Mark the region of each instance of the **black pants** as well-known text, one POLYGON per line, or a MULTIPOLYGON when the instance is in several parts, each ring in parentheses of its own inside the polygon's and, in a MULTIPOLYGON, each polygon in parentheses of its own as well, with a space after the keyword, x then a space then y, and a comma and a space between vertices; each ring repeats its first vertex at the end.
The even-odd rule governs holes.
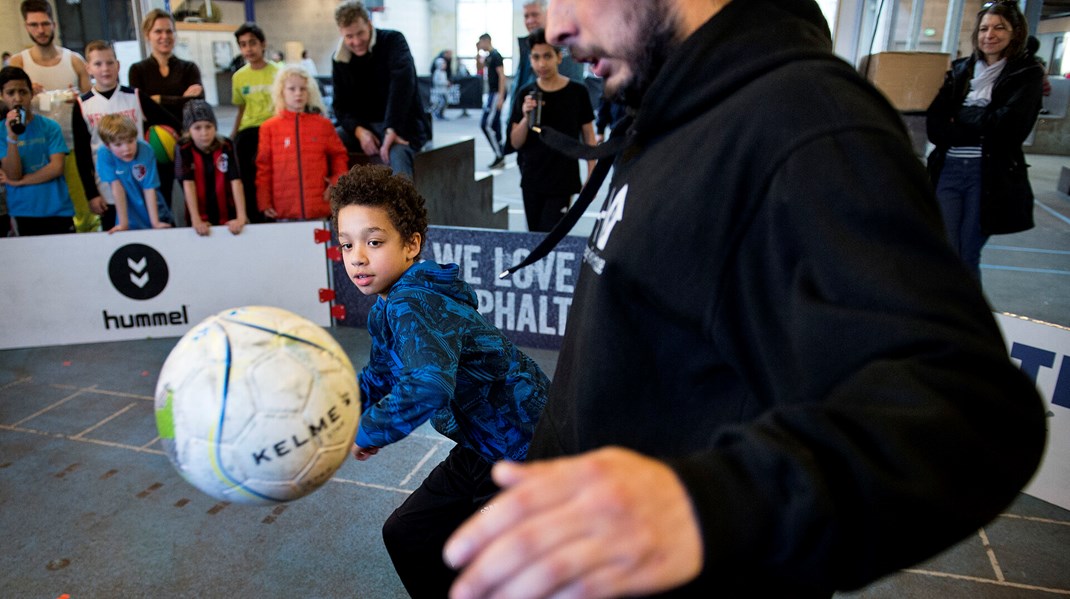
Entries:
POLYGON ((528 230, 532 232, 549 232, 564 215, 570 204, 571 194, 547 194, 521 188, 528 230))
POLYGON ((74 233, 75 229, 73 217, 14 217, 15 230, 18 236, 33 236, 57 234, 74 233))
POLYGON ((252 127, 241 130, 236 136, 234 140, 235 151, 246 202, 246 212, 250 223, 261 223, 266 222, 266 217, 258 210, 256 183, 256 160, 258 149, 259 127, 252 127))
MULTIPOLYGON (((157 164, 160 183, 160 187, 157 192, 162 196, 164 204, 168 207, 172 215, 178 212, 172 201, 175 179, 175 166, 173 162, 158 162, 157 164)), ((184 204, 181 208, 185 211, 184 204)), ((184 202, 184 195, 181 201, 184 202)))
POLYGON ((490 477, 492 463, 470 449, 456 445, 444 461, 434 468, 427 478, 387 520, 383 527, 384 542, 395 568, 407 591, 414 599, 429 598, 444 599, 457 573, 446 566, 442 557, 442 551, 447 538, 499 490, 490 477))

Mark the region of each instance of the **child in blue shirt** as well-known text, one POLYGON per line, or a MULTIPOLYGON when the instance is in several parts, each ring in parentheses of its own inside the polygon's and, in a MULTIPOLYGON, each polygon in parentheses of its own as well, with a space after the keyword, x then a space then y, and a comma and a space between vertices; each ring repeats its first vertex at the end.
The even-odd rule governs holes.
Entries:
POLYGON ((413 597, 445 597, 456 573, 444 565, 441 554, 446 538, 498 490, 489 473, 496 460, 524 461, 536 424, 546 400, 549 380, 537 365, 478 312, 475 291, 459 277, 459 266, 417 260, 426 237, 427 215, 423 200, 408 177, 393 174, 389 166, 357 166, 341 177, 331 193, 331 213, 348 276, 362 293, 379 297, 367 320, 372 343, 369 362, 359 375, 363 409, 353 449, 355 459, 363 461, 376 454, 382 446, 401 440, 426 421, 458 444, 383 525, 384 542, 402 582, 413 597))
POLYGON ((6 126, 6 140, 0 149, 0 181, 5 185, 8 212, 13 219, 16 234, 21 236, 69 233, 74 232, 74 208, 64 177, 64 162, 68 149, 59 124, 50 118, 34 114, 32 108, 33 85, 30 78, 21 68, 8 66, 0 69, 0 96, 9 109, 4 115, 6 126))
POLYGON ((110 185, 115 201, 118 222, 108 233, 131 229, 168 228, 173 226, 171 212, 158 190, 160 183, 155 154, 147 143, 138 139, 136 125, 127 115, 117 113, 106 115, 101 119, 98 130, 102 143, 97 156, 97 173, 103 183, 110 185))

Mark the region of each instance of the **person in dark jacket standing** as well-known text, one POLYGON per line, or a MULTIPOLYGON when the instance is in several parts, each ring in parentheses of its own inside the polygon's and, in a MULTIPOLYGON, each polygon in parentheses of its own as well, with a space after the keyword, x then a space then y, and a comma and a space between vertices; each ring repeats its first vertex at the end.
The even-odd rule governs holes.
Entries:
POLYGON ((1039 464, 1046 436, 1043 405, 1032 382, 1011 362, 989 307, 945 237, 934 197, 899 115, 881 94, 832 53, 827 25, 813 0, 552 0, 546 37, 591 63, 611 94, 623 92, 637 111, 629 129, 620 128, 601 150, 621 144, 606 202, 585 249, 557 370, 525 464, 497 464, 492 476, 504 490, 450 537, 443 558, 461 571, 450 597, 620 597, 670 592, 679 597, 830 597, 837 589, 854 589, 936 554, 976 531, 1014 499, 1039 464))
MULTIPOLYGON (((140 95, 147 96, 164 108, 178 124, 183 120, 182 111, 185 103, 195 98, 204 99, 205 95, 199 70, 195 63, 181 59, 174 55, 175 39, 175 21, 171 14, 161 9, 153 9, 146 14, 141 26, 142 32, 150 47, 151 55, 129 67, 128 78, 131 87, 137 90, 140 95)), ((173 162, 158 162, 160 185, 159 190, 167 206, 173 209, 172 200, 175 172, 173 162)))
POLYGON ((341 138, 351 152, 360 151, 371 157, 377 157, 395 171, 412 178, 414 154, 431 138, 431 115, 425 111, 418 92, 415 64, 404 35, 397 31, 373 28, 368 11, 360 1, 351 0, 342 3, 335 9, 335 20, 342 37, 332 60, 334 91, 333 107, 341 138))
POLYGON ((1022 144, 1033 128, 1042 105, 1044 70, 1027 50, 1028 24, 1015 2, 987 2, 979 14, 973 32, 973 54, 954 62, 927 113, 928 138, 936 147, 929 157, 928 164, 950 242, 979 281, 981 251, 990 235, 1023 231, 1033 227, 1033 195, 1029 182, 1022 144))

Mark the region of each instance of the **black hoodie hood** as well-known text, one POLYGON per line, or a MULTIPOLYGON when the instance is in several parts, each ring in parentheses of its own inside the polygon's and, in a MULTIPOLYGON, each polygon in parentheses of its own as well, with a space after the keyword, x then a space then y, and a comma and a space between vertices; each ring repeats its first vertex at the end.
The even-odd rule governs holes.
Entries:
POLYGON ((665 131, 690 120, 695 113, 706 110, 720 99, 732 94, 763 73, 800 59, 839 60, 832 53, 828 26, 817 4, 811 0, 733 0, 685 40, 673 51, 643 96, 635 123, 635 131, 641 139, 645 133, 665 131), (753 48, 765 45, 768 51, 755 54, 753 48))

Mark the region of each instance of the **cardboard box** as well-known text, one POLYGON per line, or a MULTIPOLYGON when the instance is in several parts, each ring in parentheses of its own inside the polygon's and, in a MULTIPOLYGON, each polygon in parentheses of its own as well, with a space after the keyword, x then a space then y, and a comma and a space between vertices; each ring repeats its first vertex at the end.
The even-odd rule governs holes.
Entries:
POLYGON ((885 95, 896 109, 904 112, 925 111, 936 95, 950 66, 950 55, 946 53, 920 52, 882 52, 865 57, 858 70, 885 95))

